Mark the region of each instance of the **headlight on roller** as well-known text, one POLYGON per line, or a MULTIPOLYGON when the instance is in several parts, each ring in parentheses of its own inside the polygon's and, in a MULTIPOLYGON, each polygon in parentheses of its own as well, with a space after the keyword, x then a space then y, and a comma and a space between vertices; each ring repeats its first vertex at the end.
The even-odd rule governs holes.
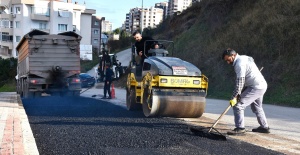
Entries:
POLYGON ((200 81, 198 80, 193 80, 193 84, 198 85, 200 84, 200 81))
POLYGON ((167 79, 163 78, 159 80, 161 81, 159 82, 163 83, 167 83, 167 79))

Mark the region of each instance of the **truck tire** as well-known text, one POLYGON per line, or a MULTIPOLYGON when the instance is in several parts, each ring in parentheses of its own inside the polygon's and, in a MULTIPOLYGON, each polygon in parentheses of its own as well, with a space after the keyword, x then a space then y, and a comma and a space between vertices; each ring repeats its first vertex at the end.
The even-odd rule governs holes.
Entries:
POLYGON ((34 98, 34 94, 35 96, 34 92, 29 91, 29 86, 27 81, 25 81, 25 92, 24 90, 25 94, 24 93, 25 96, 23 97, 28 98, 34 98))
POLYGON ((80 96, 80 91, 74 91, 73 96, 80 96))

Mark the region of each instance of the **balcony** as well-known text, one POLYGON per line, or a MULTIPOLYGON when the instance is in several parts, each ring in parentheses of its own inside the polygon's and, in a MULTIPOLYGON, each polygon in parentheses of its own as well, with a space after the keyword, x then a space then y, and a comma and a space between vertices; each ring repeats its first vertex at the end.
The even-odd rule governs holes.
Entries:
POLYGON ((9 6, 9 1, 5 0, 0 0, 0 6, 6 6, 4 7, 9 6))
POLYGON ((31 19, 32 20, 45 21, 49 21, 50 19, 50 17, 45 15, 36 14, 32 14, 30 15, 31 19))
POLYGON ((75 3, 75 5, 73 5, 73 9, 75 10, 82 11, 83 11, 87 8, 85 6, 81 5, 75 3))
POLYGON ((10 41, 0 41, 1 48, 5 48, 5 47, 9 49, 10 50, 14 49, 13 48, 13 43, 10 41))
POLYGON ((10 35, 14 34, 13 33, 13 27, 5 26, 1 26, 0 29, 1 27, 1 32, 5 32, 9 34, 10 35))
POLYGON ((12 19, 13 21, 13 14, 4 14, 0 13, 0 19, 7 19, 11 21, 12 19))
POLYGON ((36 7, 32 7, 31 11, 32 9, 32 11, 30 16, 32 20, 45 21, 49 21, 50 19, 50 15, 49 10, 51 9, 47 8, 42 8, 36 7))
POLYGON ((12 0, 12 4, 25 4, 34 5, 35 0, 12 0))
POLYGON ((83 13, 88 14, 96 14, 96 10, 92 9, 86 9, 86 11, 85 9, 83 13))

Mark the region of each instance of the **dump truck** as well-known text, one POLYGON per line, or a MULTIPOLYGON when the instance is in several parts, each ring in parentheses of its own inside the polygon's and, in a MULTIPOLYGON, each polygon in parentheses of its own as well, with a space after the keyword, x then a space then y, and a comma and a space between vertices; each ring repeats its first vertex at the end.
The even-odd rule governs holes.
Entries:
POLYGON ((174 49, 174 44, 172 41, 166 41, 160 40, 159 42, 171 44, 173 48, 169 48, 170 45, 159 46, 166 48, 150 49, 148 52, 149 56, 144 61, 142 65, 136 65, 135 59, 136 53, 136 49, 134 45, 132 47, 132 60, 130 64, 130 72, 127 77, 126 96, 126 105, 128 110, 143 110, 144 115, 147 117, 154 117, 158 116, 165 117, 176 117, 187 118, 185 117, 194 118, 201 117, 204 112, 206 104, 206 98, 208 87, 208 78, 194 65, 177 57, 169 56, 169 53, 167 49, 174 49))
POLYGON ((80 51, 79 46, 82 37, 74 32, 67 32, 56 34, 50 34, 46 32, 38 30, 33 30, 23 36, 16 48, 18 55, 18 61, 16 81, 17 85, 17 92, 21 97, 28 98, 40 96, 44 94, 49 95, 72 95, 76 96, 80 94, 81 88, 81 84, 79 76, 80 72, 80 51))

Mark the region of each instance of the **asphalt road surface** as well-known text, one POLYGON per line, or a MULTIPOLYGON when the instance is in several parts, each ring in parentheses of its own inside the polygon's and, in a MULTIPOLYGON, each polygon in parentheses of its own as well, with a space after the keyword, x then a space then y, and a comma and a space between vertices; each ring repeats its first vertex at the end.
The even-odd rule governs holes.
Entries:
MULTIPOLYGON (((246 136, 232 137, 241 140, 260 146, 270 149, 282 152, 288 154, 300 154, 300 118, 299 116, 300 112, 300 108, 295 108, 279 106, 264 104, 264 109, 269 125, 271 129, 271 134, 262 134, 252 133, 251 129, 259 126, 257 120, 255 116, 252 112, 250 107, 245 110, 245 124, 248 131, 246 136)), ((207 99, 205 112, 203 116, 199 119, 183 119, 186 121, 196 125, 203 126, 210 126, 220 115, 224 111, 228 105, 228 100, 207 99)), ((234 128, 234 123, 233 113, 231 109, 222 119, 217 126, 220 131, 224 133, 234 128)), ((118 53, 118 58, 122 64, 127 64, 130 60, 130 49, 128 49, 118 53)), ((121 89, 116 89, 117 97, 125 102, 125 91, 121 89)))
POLYGON ((193 135, 188 129, 188 125, 179 119, 169 118, 145 118, 141 111, 128 111, 122 106, 117 105, 118 103, 108 102, 105 100, 100 100, 98 96, 94 97, 67 97, 51 96, 32 99, 23 99, 23 104, 27 114, 38 149, 40 154, 46 155, 67 154, 100 154, 123 155, 145 154, 149 155, 182 154, 244 154, 281 154, 279 153, 238 140, 230 138, 226 141, 214 140, 193 135))
MULTIPOLYGON (((211 126, 228 105, 228 101, 223 100, 207 99, 207 104, 204 115, 200 118, 193 119, 155 118, 145 118, 141 111, 133 112, 127 111, 125 104, 126 90, 116 88, 116 99, 108 100, 101 100, 103 93, 102 85, 98 83, 97 85, 81 94, 81 97, 77 98, 49 97, 23 101, 37 143, 40 154, 243 154, 280 154, 279 152, 286 154, 300 154, 300 127, 299 108, 291 108, 269 105, 263 105, 271 128, 271 134, 260 134, 249 132, 244 136, 232 136, 228 137, 228 141, 218 141, 196 136, 191 133, 188 129, 188 125, 207 126, 211 126)), ((220 132, 225 133, 229 130, 234 128, 232 111, 229 111, 222 119, 216 127, 220 132)), ((257 126, 257 121, 254 115, 248 107, 245 114, 246 126, 248 131, 257 126)), ((130 60, 130 48, 117 54, 119 60, 123 65, 127 65, 130 60)), ((95 74, 93 69, 87 73, 95 74)))

